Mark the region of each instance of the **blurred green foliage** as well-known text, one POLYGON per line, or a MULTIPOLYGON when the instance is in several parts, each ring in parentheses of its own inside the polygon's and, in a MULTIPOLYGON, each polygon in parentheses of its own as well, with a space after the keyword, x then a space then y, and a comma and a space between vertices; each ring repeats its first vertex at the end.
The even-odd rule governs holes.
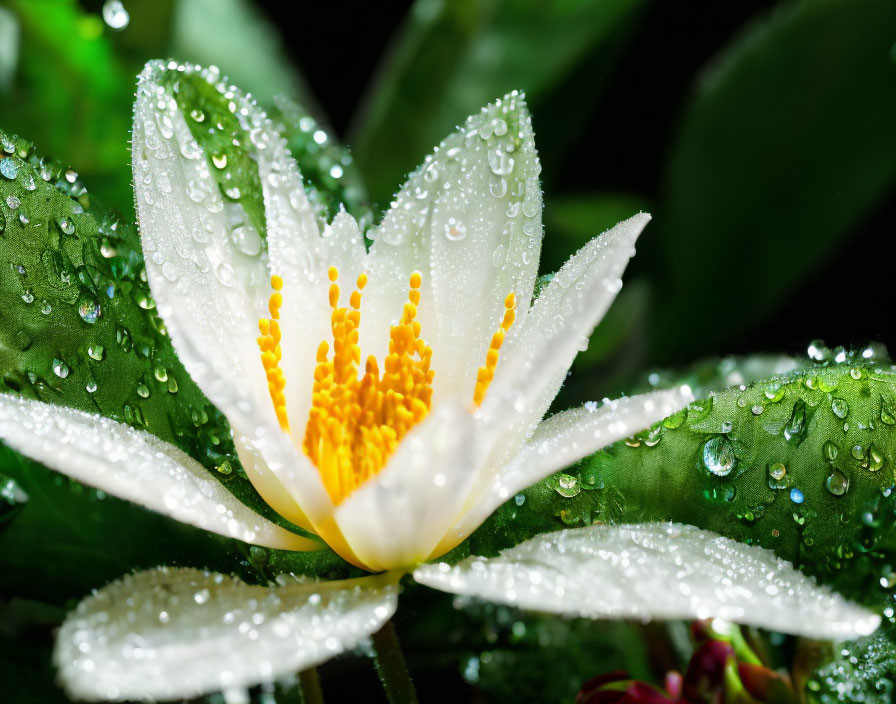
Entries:
MULTIPOLYGON (((814 305, 797 287, 893 196, 896 179, 896 7, 887 0, 787 0, 743 25, 698 76, 678 112, 661 117, 677 125, 667 154, 659 156, 659 192, 627 192, 613 181, 613 163, 594 163, 605 189, 570 188, 559 176, 584 137, 625 53, 640 50, 638 33, 657 0, 563 0, 546 4, 514 0, 417 0, 390 45, 348 131, 353 153, 343 152, 285 47, 311 29, 299 25, 279 31, 247 0, 134 0, 125 3, 131 23, 118 33, 103 23, 100 1, 2 0, 0 4, 0 125, 75 168, 90 193, 70 193, 52 207, 90 233, 93 249, 76 247, 48 220, 41 232, 20 232, 20 241, 61 238, 59 266, 75 274, 74 296, 64 287, 41 289, 6 265, 0 272, 5 311, 19 305, 27 291, 67 321, 42 338, 40 315, 26 332, 34 359, 62 359, 80 388, 56 400, 88 409, 97 401, 81 390, 93 364, 85 347, 100 338, 121 385, 134 390, 160 359, 180 396, 207 415, 192 438, 172 438, 212 467, 234 459, 228 446, 207 452, 209 434, 226 437, 226 428, 183 372, 148 309, 109 302, 98 327, 77 318, 83 291, 97 298, 113 280, 131 304, 143 293, 134 228, 128 142, 135 77, 147 59, 168 57, 218 66, 234 83, 253 93, 281 124, 303 171, 318 187, 316 202, 331 215, 340 202, 368 223, 423 155, 468 114, 509 89, 525 89, 532 110, 546 191, 544 272, 555 271, 570 254, 597 233, 641 208, 655 214, 636 271, 574 369, 580 383, 564 392, 560 405, 638 386, 646 362, 663 364, 697 356, 778 309, 814 305), (127 276, 99 251, 104 235, 114 240, 127 276), (115 320, 127 320, 135 345, 124 351, 115 320), (324 145, 310 137, 320 127, 329 131, 324 145), (88 212, 74 214, 70 195, 88 212), (120 221, 96 201, 122 213, 120 221)), ((773 451, 785 454, 790 472, 809 484, 804 508, 789 511, 788 499, 751 475, 732 479, 733 492, 707 496, 702 483, 668 493, 664 466, 700 460, 707 441, 729 436, 721 427, 698 426, 713 419, 744 421, 732 436, 765 432, 748 417, 764 387, 725 392, 707 417, 672 429, 656 448, 619 444, 570 471, 580 481, 595 476, 608 487, 564 498, 550 479, 527 492, 524 506, 552 527, 597 510, 617 519, 666 518, 693 520, 701 503, 718 501, 711 528, 779 549, 857 594, 873 568, 878 602, 896 586, 891 544, 876 541, 885 528, 848 522, 857 515, 892 517, 891 496, 838 513, 839 504, 855 500, 863 467, 852 468, 852 494, 835 498, 825 485, 835 465, 822 459, 815 439, 796 446, 775 435, 732 450, 737 460, 763 469, 773 451), (785 536, 754 535, 759 506, 788 528, 785 536), (822 539, 844 515, 844 531, 837 540, 822 539), (653 488, 638 487, 631 466, 639 466, 653 488), (695 501, 671 506, 668 497, 692 493, 695 501)), ((127 569, 163 562, 204 565, 256 577, 302 566, 282 554, 251 550, 85 489, 0 447, 0 567, 0 677, 14 701, 60 701, 47 661, 50 632, 74 597, 127 569), (28 511, 16 503, 9 480, 29 496, 28 511)), ((411 590, 407 596, 425 616, 399 624, 429 691, 475 686, 485 699, 505 700, 526 690, 540 701, 567 701, 579 682, 613 666, 625 666, 640 678, 687 660, 675 624, 645 632, 636 627, 565 623, 486 606, 455 612, 448 597, 411 590), (434 633, 446 640, 434 651, 434 633)), ((849 647, 807 680, 809 701, 888 702, 896 672, 892 628, 849 647)), ((779 358, 761 358, 738 365, 705 365, 658 375, 659 381, 687 379, 702 394, 783 372, 779 358)), ((4 331, 0 354, 6 388, 57 395, 50 368, 37 371, 22 354, 21 330, 4 331)), ((883 275, 856 262, 824 294, 845 297, 862 277, 883 275)), ((861 395, 862 381, 844 379, 854 410, 880 415, 879 394, 861 395)), ((155 432, 165 435, 164 389, 155 390, 145 410, 155 432)), ((124 398, 100 396, 101 411, 127 421, 124 398)), ((817 393, 803 376, 794 382, 785 406, 817 393)), ((44 271, 45 263, 21 247, 14 252, 27 271, 44 271)), ((491 523, 515 526, 510 504, 491 523)), ((888 449, 881 487, 892 479, 893 453, 888 449)), ((42 182, 34 197, 55 198, 42 182)), ((245 484, 236 468, 229 483, 245 484)))

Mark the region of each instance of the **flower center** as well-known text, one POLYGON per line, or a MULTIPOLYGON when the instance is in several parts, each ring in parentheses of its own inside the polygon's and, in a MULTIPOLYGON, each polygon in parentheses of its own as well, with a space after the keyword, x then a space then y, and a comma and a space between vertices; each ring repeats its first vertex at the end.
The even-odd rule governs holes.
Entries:
MULTIPOLYGON (((360 274, 350 298, 348 308, 339 306, 338 270, 329 267, 329 302, 331 309, 332 354, 326 339, 318 346, 311 405, 303 441, 303 450, 319 470, 324 484, 333 502, 337 505, 354 490, 382 469, 405 435, 426 417, 431 407, 434 372, 431 368, 432 350, 421 336, 421 324, 416 318, 421 295, 422 276, 418 271, 410 276, 408 296, 398 323, 390 327, 388 353, 384 361, 382 374, 375 356, 367 357, 364 374, 359 374, 361 355, 359 336, 361 297, 368 275, 360 274)), ((290 433, 285 394, 285 377, 281 366, 281 334, 279 322, 283 281, 279 276, 273 276, 270 283, 274 291, 269 300, 270 318, 259 320, 261 360, 266 372, 270 394, 281 429, 290 433)), ((493 336, 483 365, 478 370, 473 401, 476 406, 481 403, 494 375, 505 334, 515 320, 515 294, 506 296, 502 321, 493 336)))

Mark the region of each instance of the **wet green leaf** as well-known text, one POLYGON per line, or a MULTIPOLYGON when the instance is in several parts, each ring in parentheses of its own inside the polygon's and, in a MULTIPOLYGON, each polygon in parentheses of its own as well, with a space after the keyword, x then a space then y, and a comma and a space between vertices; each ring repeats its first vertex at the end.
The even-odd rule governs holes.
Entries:
POLYGON ((893 426, 881 420, 882 400, 896 398, 896 367, 866 362, 858 355, 850 364, 826 365, 713 394, 629 440, 623 441, 540 483, 508 502, 469 539, 470 551, 490 553, 540 532, 596 522, 632 522, 668 520, 696 525, 751 544, 773 549, 777 554, 833 581, 857 598, 879 603, 888 597, 890 589, 868 592, 869 574, 876 581, 882 558, 896 551, 896 433, 893 426), (843 418, 831 409, 834 398, 848 399, 850 412, 843 418))
MULTIPOLYGON (((744 31, 704 73, 686 110, 672 151, 657 225, 666 249, 654 257, 656 275, 669 281, 665 297, 654 309, 657 343, 678 355, 705 348, 756 321, 772 307, 801 305, 812 293, 794 294, 799 281, 891 193, 896 175, 896 129, 896 67, 890 57, 896 29, 896 6, 886 0, 810 0, 785 4, 744 31)), ((838 295, 848 283, 830 282, 832 294, 838 295)))

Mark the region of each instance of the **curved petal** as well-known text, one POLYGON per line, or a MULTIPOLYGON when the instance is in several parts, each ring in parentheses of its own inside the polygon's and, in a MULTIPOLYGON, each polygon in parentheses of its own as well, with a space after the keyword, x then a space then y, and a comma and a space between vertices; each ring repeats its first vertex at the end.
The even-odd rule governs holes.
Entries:
POLYGON ((512 291, 517 295, 519 318, 524 317, 530 302, 538 264, 542 234, 541 215, 540 167, 534 145, 531 123, 523 96, 512 92, 466 120, 464 126, 444 140, 402 188, 377 230, 370 254, 369 281, 361 327, 362 349, 381 358, 386 349, 388 324, 400 316, 410 274, 419 269, 424 279, 419 315, 423 332, 433 349, 436 399, 449 395, 472 396, 478 366, 483 363, 491 337, 501 320, 504 298, 512 291))
POLYGON ((384 469, 352 493, 336 510, 335 517, 341 531, 359 559, 371 570, 395 569, 428 559, 446 531, 456 520, 466 498, 478 467, 474 423, 469 413, 459 401, 449 399, 441 404, 428 418, 405 437, 384 469))
POLYGON ((136 203, 148 279, 155 299, 180 360, 211 401, 227 414, 252 415, 276 422, 256 341, 258 320, 266 311, 269 283, 264 255, 259 252, 252 256, 238 250, 229 218, 241 210, 239 205, 226 203, 211 175, 209 160, 194 141, 181 111, 161 82, 164 70, 160 63, 149 63, 139 78, 134 114, 132 146, 136 203))
POLYGON ((653 619, 685 619, 717 617, 776 631, 823 639, 839 639, 871 634, 881 622, 879 617, 822 586, 767 550, 743 544, 689 525, 653 524, 613 526, 599 525, 541 535, 502 552, 497 558, 471 557, 453 566, 444 563, 421 566, 413 573, 418 582, 445 591, 541 611, 594 618, 653 619))
POLYGON ((646 428, 686 406, 694 398, 687 386, 676 389, 650 392, 642 395, 605 401, 602 406, 589 405, 559 413, 542 422, 517 456, 496 472, 492 481, 478 496, 469 510, 465 511, 459 522, 445 537, 437 552, 442 555, 467 537, 500 505, 514 495, 553 473, 604 447, 646 428))
POLYGON ((0 394, 0 439, 27 456, 80 481, 118 497, 134 502, 183 522, 218 534, 269 547, 292 550, 317 550, 323 547, 319 542, 296 535, 265 519, 243 504, 220 484, 205 468, 176 448, 150 434, 99 416, 31 400, 0 394))
MULTIPOLYGON (((270 292, 267 258, 261 247, 246 248, 246 232, 245 214, 238 204, 226 202, 211 175, 208 159, 193 139, 180 109, 163 84, 164 64, 152 61, 140 75, 134 112, 132 147, 136 202, 149 284, 180 361, 210 400, 226 414, 236 436, 247 438, 246 442, 268 467, 287 466, 293 471, 292 493, 307 515, 326 516, 332 509, 316 471, 293 449, 287 449, 276 416, 269 395, 267 381, 256 342, 259 317, 268 317, 267 302, 270 292)), ((272 504, 284 505, 284 498, 271 495, 270 486, 255 470, 256 461, 246 462, 247 473, 263 497, 272 504)), ((254 120, 272 131, 268 120, 243 96, 234 94, 234 99, 254 120)), ((261 126, 254 142, 271 151, 283 138, 273 139, 261 126)), ((292 510, 286 516, 307 528, 300 511, 292 510)), ((203 77, 213 84, 216 74, 202 73, 203 77)), ((200 71, 190 65, 185 70, 200 71)))
POLYGON ((65 689, 73 698, 154 701, 160 699, 185 699, 232 688, 243 688, 266 682, 312 667, 356 646, 363 638, 379 629, 396 610, 398 583, 392 574, 346 581, 292 583, 278 588, 250 585, 228 576, 191 569, 161 568, 126 576, 84 599, 62 624, 53 656, 65 689))
POLYGON ((321 237, 324 262, 337 266, 341 275, 347 275, 345 279, 347 285, 352 285, 356 278, 365 268, 367 264, 367 254, 362 233, 356 220, 342 208, 324 229, 321 237))
POLYGON ((557 393, 583 341, 588 338, 621 288, 621 276, 634 250, 635 240, 650 219, 649 215, 641 213, 619 224, 587 244, 564 265, 537 299, 516 337, 508 342, 492 383, 480 409, 480 417, 486 431, 499 438, 490 465, 498 467, 506 463, 543 417, 557 393))

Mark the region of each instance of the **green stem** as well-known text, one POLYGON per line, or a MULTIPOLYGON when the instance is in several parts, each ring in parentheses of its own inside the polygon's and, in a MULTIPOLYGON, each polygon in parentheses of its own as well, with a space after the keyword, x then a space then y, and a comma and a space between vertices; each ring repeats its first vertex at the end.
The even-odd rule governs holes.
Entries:
POLYGON ((324 701, 319 677, 316 668, 310 668, 299 672, 299 688, 302 704, 323 704, 324 701))
POLYGON ((375 661, 380 680, 388 700, 390 704, 417 704, 417 699, 415 691, 393 624, 390 620, 377 632, 372 636, 375 653, 375 661))

